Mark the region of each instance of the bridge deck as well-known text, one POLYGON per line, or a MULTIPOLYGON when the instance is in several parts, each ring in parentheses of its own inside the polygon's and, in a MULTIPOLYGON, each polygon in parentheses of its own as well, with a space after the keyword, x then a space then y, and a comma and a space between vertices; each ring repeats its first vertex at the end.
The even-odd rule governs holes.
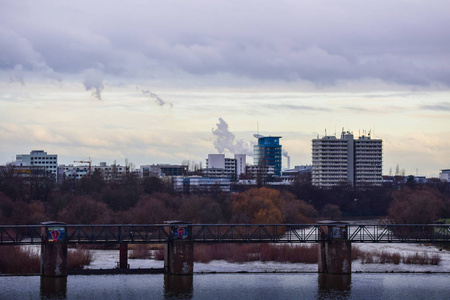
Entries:
MULTIPOLYGON (((197 243, 317 243, 330 241, 334 238, 332 233, 327 233, 326 227, 333 224, 320 224, 189 224, 189 239, 197 243)), ((162 244, 177 239, 170 229, 171 225, 163 224, 153 225, 123 224, 121 225, 57 225, 65 228, 65 241, 71 244, 96 244, 145 243, 162 244)), ((431 224, 428 225, 345 225, 344 237, 354 243, 370 242, 375 243, 450 243, 450 225, 440 225, 431 224)), ((53 227, 49 225, 5 225, 0 227, 0 245, 15 245, 38 244, 42 243, 42 228, 53 227)), ((342 223, 335 225, 342 227, 342 223)))

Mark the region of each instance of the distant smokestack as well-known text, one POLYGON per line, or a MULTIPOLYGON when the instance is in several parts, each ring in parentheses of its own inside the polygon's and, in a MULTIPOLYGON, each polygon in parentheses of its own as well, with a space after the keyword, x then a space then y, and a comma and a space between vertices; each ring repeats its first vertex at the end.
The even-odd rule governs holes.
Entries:
POLYGON ((286 157, 287 159, 287 168, 290 169, 290 156, 289 156, 287 151, 286 150, 282 150, 282 155, 286 157))

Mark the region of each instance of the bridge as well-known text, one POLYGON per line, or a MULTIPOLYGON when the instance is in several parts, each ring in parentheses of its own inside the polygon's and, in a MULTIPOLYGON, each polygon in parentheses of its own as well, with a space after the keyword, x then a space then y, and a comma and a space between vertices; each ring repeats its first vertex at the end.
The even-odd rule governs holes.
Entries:
POLYGON ((76 225, 54 222, 46 222, 39 225, 6 225, 0 226, 0 246, 9 245, 26 245, 41 244, 41 272, 45 277, 46 273, 52 276, 64 276, 67 272, 62 265, 55 269, 55 265, 67 260, 67 244, 118 244, 120 249, 120 260, 119 264, 121 268, 127 268, 127 254, 128 244, 165 244, 165 269, 167 273, 180 274, 188 274, 193 272, 193 249, 195 243, 320 243, 319 252, 319 272, 330 273, 351 273, 351 243, 450 243, 450 225, 438 224, 401 224, 384 224, 362 225, 331 221, 324 221, 317 224, 193 224, 177 221, 171 221, 161 224, 76 225))

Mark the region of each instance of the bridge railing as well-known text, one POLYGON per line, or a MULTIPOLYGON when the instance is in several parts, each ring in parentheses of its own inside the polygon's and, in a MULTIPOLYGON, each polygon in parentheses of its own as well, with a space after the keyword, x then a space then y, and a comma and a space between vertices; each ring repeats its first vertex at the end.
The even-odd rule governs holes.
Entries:
POLYGON ((387 224, 385 225, 348 225, 348 239, 354 242, 383 242, 412 243, 416 242, 431 243, 441 243, 450 242, 450 225, 445 225, 429 224, 425 225, 409 224, 387 224))
MULTIPOLYGON (((333 235, 326 230, 334 224, 196 224, 188 224, 189 231, 189 240, 200 243, 307 243, 328 242, 333 239, 333 235)), ((137 243, 166 243, 176 238, 170 228, 171 225, 163 224, 151 224, 75 225, 58 225, 65 227, 65 241, 74 244, 104 244, 137 243)), ((450 225, 384 225, 346 225, 346 230, 344 238, 356 243, 360 242, 433 243, 450 243, 450 225)), ((40 244, 42 240, 42 228, 51 226, 39 225, 2 225, 0 229, 0 245, 11 245, 40 244)), ((336 226, 342 227, 342 223, 336 226)))

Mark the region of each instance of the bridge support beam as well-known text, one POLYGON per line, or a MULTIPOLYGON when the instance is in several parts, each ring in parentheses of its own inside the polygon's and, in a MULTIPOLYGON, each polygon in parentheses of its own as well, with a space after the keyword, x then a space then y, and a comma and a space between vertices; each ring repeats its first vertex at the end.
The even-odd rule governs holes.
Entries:
POLYGON ((41 232, 42 233, 41 254, 41 261, 40 270, 41 276, 48 277, 67 277, 67 247, 65 223, 55 222, 44 222, 41 232))
POLYGON ((345 225, 331 225, 322 227, 322 228, 328 237, 326 241, 322 242, 319 247, 319 254, 318 271, 319 273, 338 274, 351 274, 351 242, 347 238, 347 230, 345 225))
POLYGON ((192 230, 192 226, 188 225, 189 223, 177 221, 164 222, 171 225, 166 227, 170 235, 169 242, 165 245, 164 254, 164 270, 166 274, 175 275, 192 275, 194 262, 193 257, 193 253, 194 245, 191 239, 192 230))

